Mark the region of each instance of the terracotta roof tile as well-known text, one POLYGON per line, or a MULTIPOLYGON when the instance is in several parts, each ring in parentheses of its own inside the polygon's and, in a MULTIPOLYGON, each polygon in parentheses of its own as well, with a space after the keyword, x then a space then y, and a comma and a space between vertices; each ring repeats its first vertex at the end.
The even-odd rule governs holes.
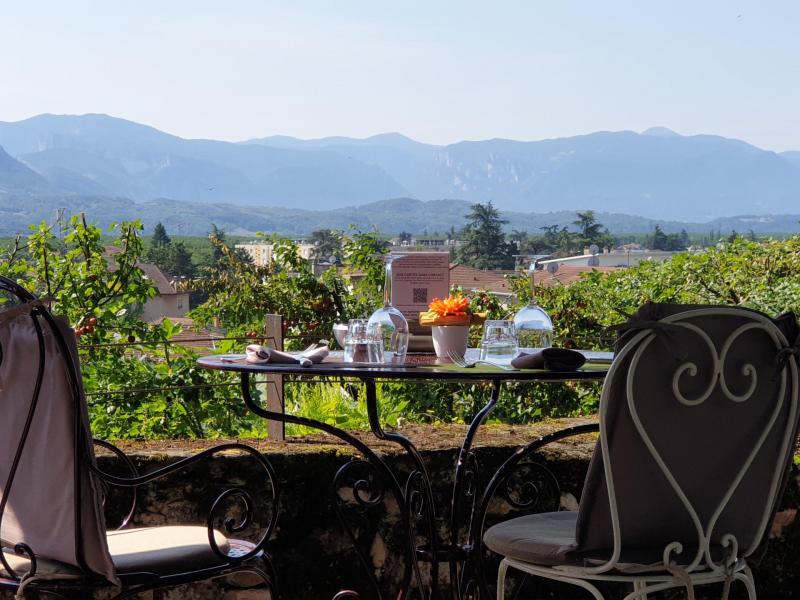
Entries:
POLYGON ((578 281, 583 273, 594 271, 605 273, 615 272, 623 269, 625 267, 607 266, 592 267, 585 265, 559 265, 558 271, 553 275, 545 271, 537 271, 535 275, 535 284, 547 287, 560 284, 567 285, 578 281))
POLYGON ((482 270, 473 268, 459 264, 451 264, 450 271, 450 282, 451 286, 457 285, 468 291, 475 290, 486 290, 494 293, 505 294, 513 293, 504 277, 509 274, 515 274, 514 270, 482 270))

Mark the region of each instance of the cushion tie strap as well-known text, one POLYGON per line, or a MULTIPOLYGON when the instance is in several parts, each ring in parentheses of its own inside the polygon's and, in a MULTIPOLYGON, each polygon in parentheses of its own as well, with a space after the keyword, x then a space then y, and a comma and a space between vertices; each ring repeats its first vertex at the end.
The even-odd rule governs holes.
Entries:
POLYGON ((686 569, 684 567, 674 564, 666 565, 666 570, 684 585, 687 591, 687 600, 695 600, 694 586, 690 576, 686 569))
POLYGON ((783 348, 777 353, 776 358, 778 365, 779 371, 781 371, 788 366, 791 357, 795 357, 796 360, 800 361, 800 336, 792 346, 787 346, 783 348))

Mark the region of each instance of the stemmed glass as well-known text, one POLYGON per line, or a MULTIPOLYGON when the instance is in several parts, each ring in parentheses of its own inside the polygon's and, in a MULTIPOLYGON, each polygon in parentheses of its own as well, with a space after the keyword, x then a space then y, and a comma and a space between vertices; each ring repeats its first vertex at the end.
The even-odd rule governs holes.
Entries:
POLYGON ((528 305, 517 312, 513 319, 518 342, 521 348, 544 348, 551 347, 553 336, 553 325, 549 316, 536 302, 535 297, 534 274, 534 264, 529 271, 531 290, 530 301, 528 305))
POLYGON ((377 335, 383 340, 384 356, 385 362, 402 362, 406 355, 409 339, 409 327, 407 321, 400 310, 393 306, 391 302, 392 282, 392 262, 404 255, 386 255, 385 265, 384 305, 370 316, 368 326, 371 332, 377 335))

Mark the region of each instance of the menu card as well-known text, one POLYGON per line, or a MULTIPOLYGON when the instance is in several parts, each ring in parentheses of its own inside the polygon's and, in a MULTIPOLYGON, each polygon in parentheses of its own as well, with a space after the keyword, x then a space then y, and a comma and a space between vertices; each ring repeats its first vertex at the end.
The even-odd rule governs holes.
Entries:
POLYGON ((445 298, 449 293, 449 252, 396 252, 391 266, 392 278, 392 305, 399 309, 407 319, 411 333, 430 334, 430 328, 419 326, 419 313, 428 310, 429 303, 435 298, 445 298))

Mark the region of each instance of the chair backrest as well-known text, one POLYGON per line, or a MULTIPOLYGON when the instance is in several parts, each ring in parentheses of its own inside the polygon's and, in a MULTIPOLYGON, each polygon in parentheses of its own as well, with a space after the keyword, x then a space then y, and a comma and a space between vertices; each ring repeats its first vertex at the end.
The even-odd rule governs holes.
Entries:
MULTIPOLYGON (((60 562, 78 569, 86 578, 117 581, 106 543, 101 488, 89 468, 94 459, 88 416, 79 368, 77 348, 74 332, 62 320, 54 318, 40 302, 10 280, 0 277, 0 294, 4 301, 0 306, 0 538, 6 547, 19 547, 25 554, 60 562)), ((0 552, 1 568, 17 579, 27 574, 14 572, 0 552)))
POLYGON ((720 570, 735 556, 748 557, 759 546, 776 504, 791 461, 798 424, 798 368, 795 356, 800 340, 794 316, 776 322, 760 313, 742 308, 648 304, 641 308, 628 324, 602 391, 600 411, 601 437, 587 475, 577 522, 577 553, 611 557, 598 571, 610 569, 622 562, 660 562, 665 565, 678 564, 690 570, 701 568, 720 570))

